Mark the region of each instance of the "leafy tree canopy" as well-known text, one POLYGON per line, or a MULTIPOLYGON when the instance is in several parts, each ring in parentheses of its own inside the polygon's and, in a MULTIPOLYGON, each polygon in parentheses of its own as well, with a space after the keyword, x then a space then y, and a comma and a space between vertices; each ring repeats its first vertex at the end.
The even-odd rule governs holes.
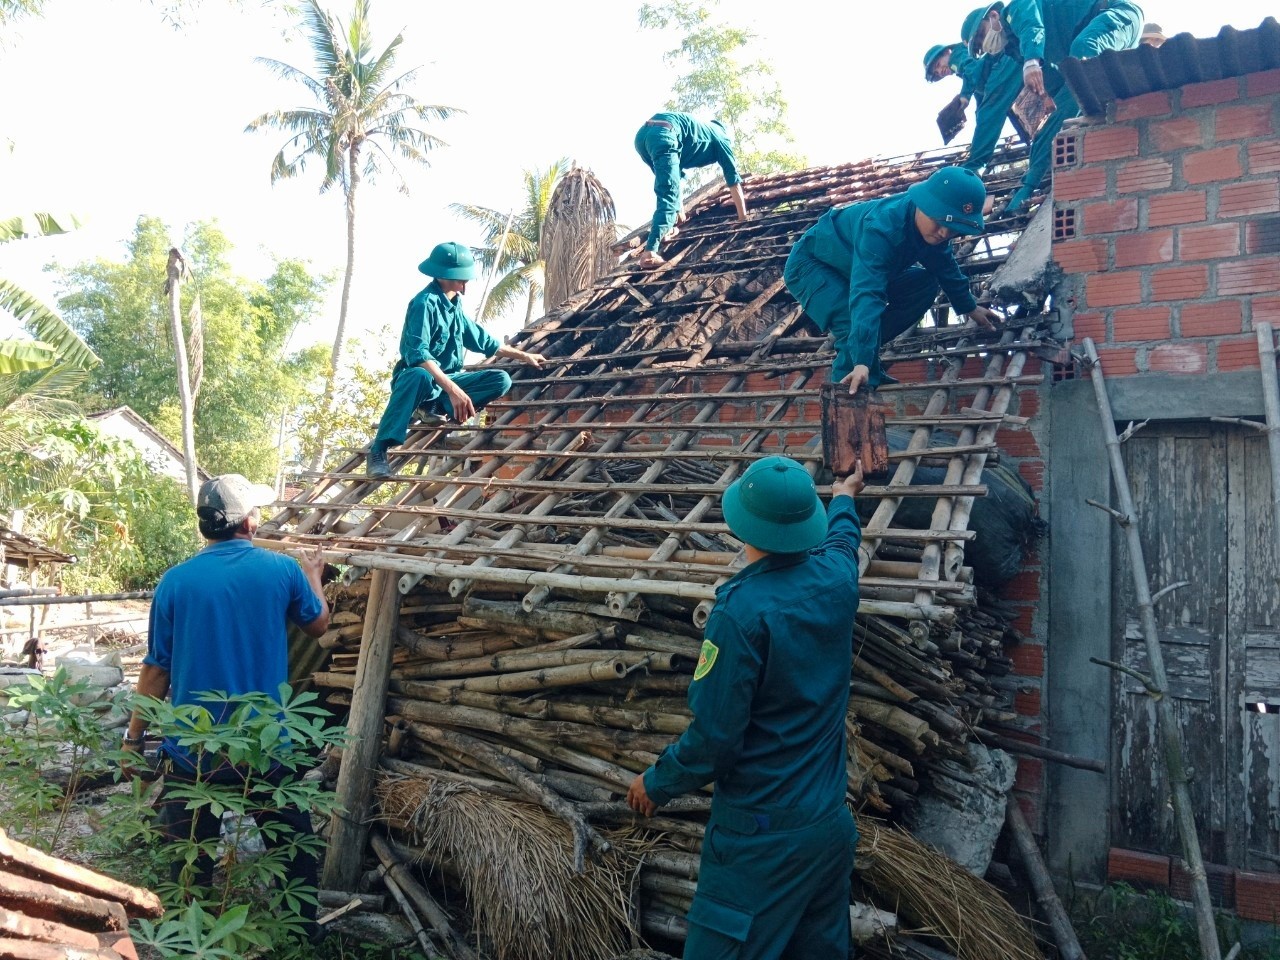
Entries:
POLYGON ((664 59, 682 71, 673 85, 673 95, 666 105, 668 109, 720 118, 732 136, 738 161, 745 173, 766 174, 798 169, 806 165, 805 157, 790 151, 795 141, 786 119, 788 106, 768 59, 750 59, 750 47, 756 36, 752 31, 717 20, 712 12, 720 0, 668 0, 662 3, 644 3, 639 10, 640 27, 671 32, 681 37, 679 46, 666 52, 664 59))
MULTIPOLYGON (((275 475, 280 417, 307 401, 324 369, 324 348, 295 350, 290 343, 295 329, 315 316, 330 280, 313 276, 300 261, 280 260, 270 278, 258 283, 235 275, 227 262, 231 241, 211 222, 190 225, 182 248, 196 280, 183 286, 184 315, 193 296, 200 295, 204 322, 204 381, 194 410, 199 463, 211 473, 237 472, 269 482, 275 475)), ((98 259, 59 271, 60 306, 69 322, 104 361, 90 374, 83 405, 91 411, 128 405, 177 443, 181 435, 175 368, 163 288, 170 239, 167 227, 156 218, 140 217, 122 262, 98 259)))

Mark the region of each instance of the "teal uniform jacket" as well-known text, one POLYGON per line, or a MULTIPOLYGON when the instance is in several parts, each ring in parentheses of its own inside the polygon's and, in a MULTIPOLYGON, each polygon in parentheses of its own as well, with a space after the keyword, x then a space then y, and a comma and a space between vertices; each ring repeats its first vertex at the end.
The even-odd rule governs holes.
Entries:
POLYGON ((915 225, 915 206, 904 193, 829 210, 795 245, 784 274, 789 288, 822 331, 835 333, 837 354, 832 378, 839 381, 857 365, 866 365, 871 373, 871 388, 886 381, 877 354, 886 331, 895 335, 921 319, 940 285, 956 312, 966 315, 977 306, 968 281, 959 268, 949 243, 934 245, 926 243, 915 225), (907 297, 900 308, 894 281, 913 274, 912 265, 919 263, 926 275, 922 298, 907 297), (811 277, 816 271, 830 278, 830 282, 814 282, 811 277))
POLYGON ((1002 15, 1007 29, 1016 40, 1020 58, 1040 60, 1048 93, 1055 101, 1055 109, 1035 136, 1023 184, 1011 199, 1010 209, 1018 210, 1049 173, 1053 143, 1064 122, 1079 115, 1079 104, 1056 68, 1067 57, 1086 59, 1095 57, 1105 50, 1127 50, 1137 47, 1144 17, 1141 7, 1131 0, 1011 0, 1002 15))
POLYGON ((952 72, 962 80, 961 97, 970 100, 983 89, 989 65, 984 57, 972 57, 964 43, 955 43, 948 48, 951 52, 949 64, 952 72))
MULTIPOLYGON (((969 62, 978 64, 978 69, 969 68, 974 75, 972 88, 976 106, 975 126, 968 154, 962 166, 979 173, 990 163, 1008 115, 1023 86, 1021 59, 1007 49, 1003 54, 970 58, 969 62)), ((970 88, 969 77, 962 75, 966 89, 970 88)))
POLYGON ((662 239, 676 223, 683 202, 681 180, 686 170, 716 164, 720 165, 727 185, 731 186, 741 182, 731 141, 718 126, 703 123, 684 113, 657 113, 637 133, 634 144, 638 153, 655 175, 654 191, 657 197, 657 205, 645 249, 656 252, 662 239))
POLYGON ((744 568, 718 589, 716 603, 706 627, 702 656, 689 691, 692 724, 643 776, 647 794, 657 805, 714 781, 715 789, 685 953, 690 958, 807 956, 844 958, 847 953, 849 892, 857 834, 846 805, 846 721, 852 660, 852 631, 858 604, 858 548, 862 536, 853 498, 840 496, 830 502, 828 533, 822 545, 806 553, 770 555, 744 568))
POLYGON ((436 362, 443 372, 468 394, 477 410, 509 391, 512 381, 506 372, 496 367, 463 373, 466 351, 471 350, 492 357, 502 345, 493 335, 465 315, 460 296, 450 299, 434 280, 409 302, 401 335, 398 360, 393 371, 391 394, 373 443, 385 450, 389 445, 403 443, 416 409, 452 416, 452 405, 438 383, 421 364, 429 360, 436 362))
POLYGON ((445 374, 452 375, 462 370, 467 349, 491 357, 502 346, 493 335, 465 315, 460 296, 449 299, 434 280, 411 300, 408 306, 399 346, 400 359, 395 372, 406 367, 415 367, 428 360, 434 360, 445 374))

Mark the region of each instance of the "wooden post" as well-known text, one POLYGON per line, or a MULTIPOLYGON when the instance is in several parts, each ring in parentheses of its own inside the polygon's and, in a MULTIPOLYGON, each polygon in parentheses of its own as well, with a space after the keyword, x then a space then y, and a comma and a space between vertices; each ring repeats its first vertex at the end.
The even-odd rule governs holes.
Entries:
MULTIPOLYGON (((1280 384, 1277 380, 1275 341, 1271 325, 1265 321, 1255 325, 1260 359, 1264 405, 1266 417, 1272 487, 1273 529, 1273 539, 1280 541, 1280 384)), ((1280 559, 1280 549, 1276 556, 1280 559)))
POLYGON ((1179 732, 1171 701, 1167 694, 1169 688, 1141 540, 1136 522, 1136 512, 1100 362, 1094 342, 1086 337, 1083 343, 1088 359, 1122 520, 1120 524, 1125 534, 1153 685, 1159 692, 1152 695, 1171 793, 1176 822, 1190 878, 1201 954, 1204 960, 1220 960, 1221 955, 1203 860, 1197 833, 1179 732))
POLYGON ((193 414, 194 402, 186 342, 184 335, 180 307, 180 297, 181 285, 187 274, 186 263, 177 248, 170 248, 166 271, 166 281, 164 289, 169 301, 170 329, 175 358, 182 425, 183 454, 188 494, 193 505, 197 502, 199 485, 194 438, 193 414))
POLYGON ((386 698, 399 619, 401 598, 398 588, 398 573, 381 569, 373 571, 347 729, 348 735, 336 789, 341 811, 334 817, 320 886, 327 889, 354 889, 359 876, 368 834, 368 811, 380 750, 386 698))

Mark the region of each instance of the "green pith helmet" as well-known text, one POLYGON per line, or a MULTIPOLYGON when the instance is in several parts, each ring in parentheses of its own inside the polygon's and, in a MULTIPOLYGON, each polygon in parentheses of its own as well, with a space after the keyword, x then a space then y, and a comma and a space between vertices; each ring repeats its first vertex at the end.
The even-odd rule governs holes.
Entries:
POLYGON ((925 76, 926 81, 932 82, 934 79, 931 74, 931 69, 934 62, 945 52, 949 49, 950 45, 938 44, 929 48, 924 58, 925 76))
POLYGON ((419 264, 418 268, 421 273, 436 279, 463 281, 473 280, 477 275, 473 255, 467 246, 454 242, 446 242, 436 245, 428 258, 419 264))
POLYGON ((970 54, 976 57, 981 54, 981 49, 977 39, 978 26, 991 10, 1003 11, 1005 4, 1001 2, 994 2, 975 9, 968 14, 962 26, 961 36, 963 41, 967 44, 970 54))
POLYGON ((827 518, 810 475, 798 462, 782 456, 772 456, 756 461, 722 495, 722 514, 732 533, 745 543, 768 553, 794 553, 808 550, 820 543, 826 534, 827 518))
POLYGON ((984 231, 983 207, 986 199, 985 185, 977 174, 967 169, 956 167, 942 167, 927 179, 908 188, 907 196, 925 215, 959 234, 975 235, 984 231))

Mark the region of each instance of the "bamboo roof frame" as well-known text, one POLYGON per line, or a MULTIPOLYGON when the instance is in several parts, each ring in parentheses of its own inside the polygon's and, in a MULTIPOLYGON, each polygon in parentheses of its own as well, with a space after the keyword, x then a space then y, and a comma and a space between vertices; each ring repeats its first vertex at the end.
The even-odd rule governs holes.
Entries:
MULTIPOLYGON (((522 606, 532 611, 557 590, 600 594, 616 616, 655 593, 699 601, 693 623, 704 623, 718 586, 737 566, 674 565, 671 558, 688 550, 734 553, 741 549, 719 517, 719 497, 755 457, 783 451, 818 473, 821 449, 804 438, 820 433, 818 393, 833 350, 785 289, 781 272, 792 243, 832 206, 897 193, 959 157, 955 151, 932 151, 890 160, 877 159, 746 180, 753 216, 737 222, 726 190, 699 201, 657 270, 637 272, 629 260, 516 337, 516 345, 549 358, 543 369, 506 365, 514 388, 472 424, 445 429, 414 423, 405 444, 388 452, 394 476, 374 481, 364 475, 364 451, 355 452, 334 472, 308 474, 310 485, 262 526, 258 536, 266 546, 320 545, 331 560, 352 564, 348 580, 376 567, 399 572, 403 594, 425 576, 447 577, 454 597, 476 583, 527 584, 522 606), (647 550, 626 569, 599 560, 611 548, 647 550)), ((864 600, 864 611, 935 622, 972 587, 964 581, 963 552, 972 500, 986 492, 980 480, 1000 427, 1021 424, 1006 411, 1017 387, 1043 380, 1025 368, 1028 358, 1058 346, 1044 317, 1012 320, 993 334, 961 329, 943 299, 915 335, 894 341, 884 362, 923 361, 933 376, 889 386, 882 395, 892 403, 914 398, 922 409, 888 418, 912 433, 906 450, 894 452, 892 479, 863 492, 878 503, 864 530, 861 566, 864 575, 883 544, 905 542, 924 547, 919 568, 899 581, 914 603, 864 600), (905 530, 893 523, 899 505, 909 496, 936 497, 931 530, 905 530), (922 461, 947 465, 944 484, 911 488, 911 478, 922 461), (979 377, 961 369, 975 356, 984 368, 979 377)), ((1005 259, 1024 222, 996 219, 986 233, 957 247, 957 258, 982 300, 983 284, 1005 259)), ((1013 191, 1015 176, 987 179, 996 198, 1013 191)), ((996 169, 1022 158, 1026 149, 1013 145, 997 156, 996 169)))

